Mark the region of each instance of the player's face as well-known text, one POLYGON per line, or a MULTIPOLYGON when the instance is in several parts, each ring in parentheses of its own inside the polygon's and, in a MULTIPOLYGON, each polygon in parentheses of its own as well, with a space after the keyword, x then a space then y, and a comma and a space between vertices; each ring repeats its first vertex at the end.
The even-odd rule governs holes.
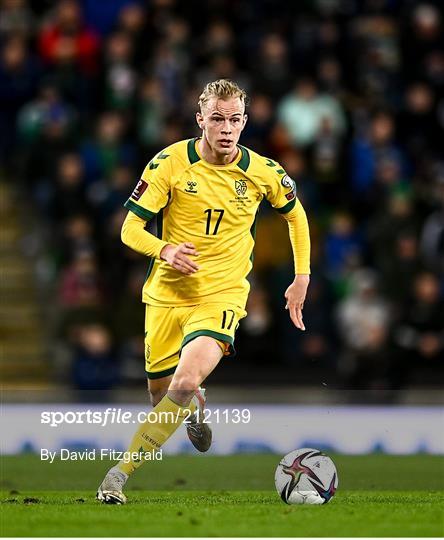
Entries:
POLYGON ((245 126, 247 119, 244 105, 238 96, 226 99, 222 99, 214 97, 207 102, 201 113, 197 113, 197 121, 209 145, 214 153, 221 155, 231 155, 235 150, 242 131, 245 126))

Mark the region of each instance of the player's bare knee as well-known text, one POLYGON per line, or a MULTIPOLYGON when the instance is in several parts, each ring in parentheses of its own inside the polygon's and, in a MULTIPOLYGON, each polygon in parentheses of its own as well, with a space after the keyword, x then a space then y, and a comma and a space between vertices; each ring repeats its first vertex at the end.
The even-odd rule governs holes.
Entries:
POLYGON ((176 373, 172 380, 169 388, 178 390, 183 391, 189 391, 194 393, 197 389, 200 383, 199 377, 197 373, 196 374, 188 372, 184 373, 176 373))
POLYGON ((173 399, 179 403, 184 404, 188 404, 191 399, 198 388, 200 382, 198 377, 192 374, 188 373, 182 374, 175 374, 169 388, 168 393, 173 399))

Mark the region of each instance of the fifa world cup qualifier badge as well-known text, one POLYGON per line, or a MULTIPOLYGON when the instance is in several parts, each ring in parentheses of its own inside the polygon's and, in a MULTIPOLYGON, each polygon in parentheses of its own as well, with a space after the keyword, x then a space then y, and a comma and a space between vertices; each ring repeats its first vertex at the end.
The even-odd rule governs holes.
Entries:
POLYGON ((281 182, 282 186, 286 188, 291 190, 290 192, 285 195, 286 199, 290 201, 291 200, 293 200, 296 196, 296 186, 294 180, 287 175, 285 175, 281 180, 281 182))
POLYGON ((138 201, 148 187, 148 183, 142 179, 140 179, 135 188, 131 196, 131 198, 137 201, 138 201))

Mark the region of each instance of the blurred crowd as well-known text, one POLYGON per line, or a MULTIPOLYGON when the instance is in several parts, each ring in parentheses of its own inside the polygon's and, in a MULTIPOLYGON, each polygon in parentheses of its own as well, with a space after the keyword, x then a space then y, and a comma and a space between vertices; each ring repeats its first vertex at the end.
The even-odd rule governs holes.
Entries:
POLYGON ((400 388, 416 384, 435 384, 444 370, 444 52, 442 3, 437 1, 395 0, 230 1, 126 0, 2 0, 0 14, 0 151, 3 175, 19 186, 45 231, 44 253, 48 263, 37 278, 52 285, 58 319, 51 330, 55 342, 64 344, 71 360, 65 376, 77 389, 105 389, 143 377, 143 307, 140 301, 147 261, 121 245, 120 230, 126 211, 123 206, 147 162, 166 145, 198 134, 194 118, 198 96, 204 83, 217 78, 232 78, 250 93, 249 119, 241 143, 280 162, 297 184, 298 194, 307 212, 312 234, 312 280, 303 315, 307 333, 295 332, 284 309, 283 293, 293 277, 292 258, 285 221, 265 203, 260 212, 248 318, 242 322, 237 341, 238 358, 224 361, 254 382, 319 382, 322 374, 349 388, 400 388))

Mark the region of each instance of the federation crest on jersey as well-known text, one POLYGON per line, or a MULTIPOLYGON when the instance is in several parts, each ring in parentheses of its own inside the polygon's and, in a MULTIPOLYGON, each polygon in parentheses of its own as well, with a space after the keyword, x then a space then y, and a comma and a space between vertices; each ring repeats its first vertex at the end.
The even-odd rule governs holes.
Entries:
POLYGON ((242 196, 244 196, 247 190, 247 185, 245 180, 235 180, 235 188, 237 195, 242 196))

